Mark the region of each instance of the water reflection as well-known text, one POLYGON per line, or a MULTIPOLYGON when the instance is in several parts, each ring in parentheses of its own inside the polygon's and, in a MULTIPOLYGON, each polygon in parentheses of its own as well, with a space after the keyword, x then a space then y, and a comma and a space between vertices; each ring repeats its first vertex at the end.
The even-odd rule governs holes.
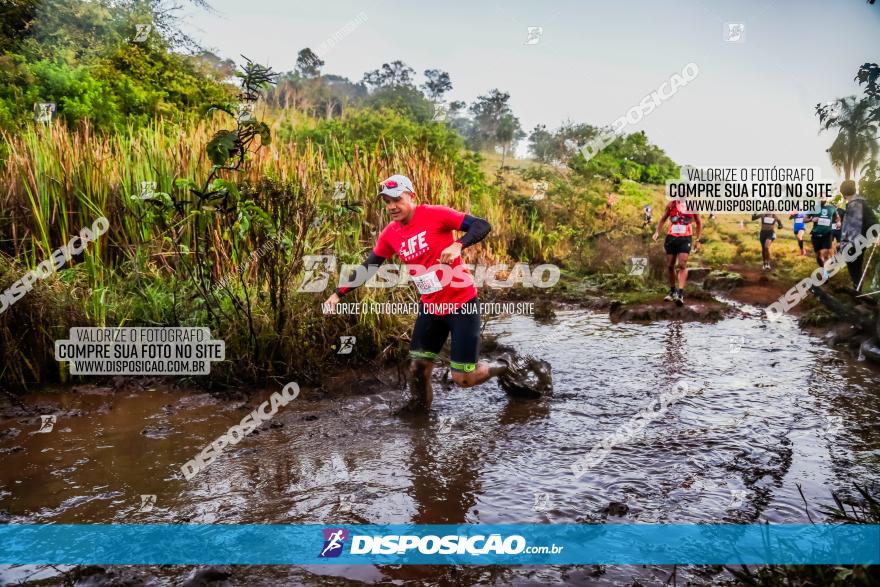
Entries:
MULTIPOLYGON (((880 480, 880 369, 856 361, 785 322, 771 332, 757 313, 709 325, 695 323, 613 324, 603 315, 561 310, 555 323, 538 327, 530 318, 516 317, 492 325, 501 343, 541 356, 553 364, 555 396, 539 402, 510 401, 494 382, 465 391, 437 384, 434 411, 425 418, 404 419, 391 415, 388 406, 400 391, 391 389, 372 395, 315 396, 291 405, 192 480, 183 480, 178 468, 247 413, 251 404, 237 406, 198 394, 159 389, 134 393, 66 393, 35 395, 24 400, 29 413, 0 420, 0 506, 15 522, 368 523, 604 523, 759 521, 807 523, 798 484, 802 487, 815 519, 819 505, 830 504, 830 490, 849 490, 852 482, 880 480), (631 419, 648 400, 669 389, 682 378, 694 391, 648 424, 642 433, 614 447, 609 457, 578 480, 569 472, 572 463, 631 419), (52 433, 39 433, 40 414, 59 414, 52 433), (140 512, 143 494, 157 496, 152 511, 140 512), (742 342, 734 352, 730 337, 742 342)), ((496 580, 551 582, 562 580, 564 569, 542 569, 538 580, 522 568, 323 569, 321 573, 372 582, 384 579, 471 584, 496 580)), ((258 403, 272 390, 256 392, 251 403, 258 403)), ((631 569, 616 576, 629 580, 631 569)))

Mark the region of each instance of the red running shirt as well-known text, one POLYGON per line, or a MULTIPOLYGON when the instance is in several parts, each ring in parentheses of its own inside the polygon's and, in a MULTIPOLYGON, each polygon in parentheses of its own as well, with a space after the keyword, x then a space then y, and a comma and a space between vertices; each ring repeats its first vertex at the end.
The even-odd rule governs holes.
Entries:
POLYGON ((431 313, 443 315, 453 312, 459 307, 478 294, 471 275, 463 263, 461 257, 457 257, 446 269, 441 269, 439 258, 442 251, 454 242, 454 231, 460 230, 465 214, 445 206, 421 204, 417 206, 409 223, 403 226, 397 221, 389 223, 379 236, 373 252, 384 258, 390 258, 396 255, 405 263, 412 279, 420 293, 422 302, 429 305, 443 304, 445 311, 436 311, 431 313))
POLYGON ((694 220, 694 214, 684 211, 681 206, 679 201, 674 201, 670 203, 672 207, 669 217, 670 223, 667 229, 667 235, 677 237, 687 237, 692 236, 692 223, 694 220))

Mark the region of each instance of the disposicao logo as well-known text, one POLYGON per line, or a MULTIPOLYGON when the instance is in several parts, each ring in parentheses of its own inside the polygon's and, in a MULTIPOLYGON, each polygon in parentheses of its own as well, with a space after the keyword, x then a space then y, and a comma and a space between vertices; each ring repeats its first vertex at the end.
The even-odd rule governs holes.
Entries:
MULTIPOLYGON (((433 555, 466 554, 474 556, 487 554, 516 555, 528 550, 525 538, 516 534, 503 538, 498 533, 487 536, 481 535, 470 536, 452 535, 439 536, 433 535, 424 536, 406 535, 365 536, 353 535, 350 553, 354 555, 370 554, 374 555, 393 554, 402 555, 413 549, 423 555, 433 555)), ((539 547, 546 548, 549 553, 549 547, 539 547)))
POLYGON ((323 548, 319 556, 321 558, 339 557, 343 551, 344 542, 348 539, 348 530, 336 528, 322 529, 324 537, 323 548))
POLYGON ((528 546, 525 538, 520 535, 511 535, 504 537, 499 534, 464 536, 466 535, 429 535, 425 536, 409 535, 380 535, 374 536, 354 534, 350 536, 348 530, 341 528, 327 528, 322 530, 324 539, 323 546, 319 558, 339 557, 343 552, 346 541, 351 538, 348 555, 410 555, 413 551, 420 555, 462 555, 479 556, 483 555, 560 554, 564 547, 554 545, 528 546))

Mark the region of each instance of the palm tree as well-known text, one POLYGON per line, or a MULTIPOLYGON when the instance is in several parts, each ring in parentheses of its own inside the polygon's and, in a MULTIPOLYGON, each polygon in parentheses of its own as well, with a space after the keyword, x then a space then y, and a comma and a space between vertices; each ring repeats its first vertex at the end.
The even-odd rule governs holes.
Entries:
POLYGON ((836 99, 832 105, 818 108, 821 127, 820 131, 834 128, 838 128, 838 135, 827 151, 835 168, 843 171, 846 179, 852 179, 853 173, 860 168, 862 164, 877 157, 880 146, 878 142, 878 123, 870 118, 872 104, 866 99, 859 100, 854 96, 836 99))

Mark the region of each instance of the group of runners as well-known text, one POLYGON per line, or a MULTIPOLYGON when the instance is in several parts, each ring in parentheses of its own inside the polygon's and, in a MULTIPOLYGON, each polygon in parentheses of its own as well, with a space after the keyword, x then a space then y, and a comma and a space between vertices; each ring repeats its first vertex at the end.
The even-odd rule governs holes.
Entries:
MULTIPOLYGON (((380 234, 372 251, 362 264, 365 271, 359 283, 363 284, 378 271, 384 261, 396 255, 404 262, 421 296, 419 311, 410 340, 409 403, 403 411, 425 412, 432 402, 431 377, 435 362, 447 339, 451 337, 449 364, 453 383, 467 389, 495 377, 507 394, 539 398, 552 390, 549 364, 532 357, 506 352, 495 362, 479 361, 481 327, 476 286, 461 257, 462 250, 480 243, 492 229, 486 220, 443 206, 419 203, 411 179, 402 175, 393 175, 380 184, 378 194, 391 221, 380 234), (437 273, 449 269, 457 278, 443 281, 437 273), (463 233, 457 240, 455 232, 463 233)), ((870 208, 856 193, 854 181, 841 184, 841 193, 847 202, 845 210, 824 199, 817 210, 791 214, 801 254, 805 255, 803 240, 807 224, 812 224, 811 240, 818 264, 823 265, 831 256, 832 240, 838 241, 840 247, 851 246, 858 234, 877 221, 870 208)), ((665 232, 666 267, 670 290, 665 299, 683 305, 688 272, 687 263, 691 251, 699 252, 702 223, 699 213, 688 212, 679 200, 668 203, 653 235, 655 241, 665 232)), ((773 214, 756 214, 752 219, 760 221, 759 239, 761 243, 764 270, 770 270, 770 247, 777 227, 783 228, 782 220, 773 214)), ((340 287, 324 303, 324 311, 333 314, 340 299, 354 287, 340 287)), ((860 257, 848 265, 855 284, 861 280, 861 262, 860 257)), ((651 206, 645 206, 644 227, 651 224, 651 206)))
MULTIPOLYGON (((810 239, 817 264, 822 268, 833 255, 834 242, 838 242, 837 249, 847 252, 847 266, 855 290, 860 291, 864 269, 862 252, 854 249, 858 235, 866 235, 868 228, 877 223, 876 215, 864 199, 857 193, 855 181, 847 180, 840 185, 840 194, 835 202, 829 198, 821 199, 817 209, 803 212, 794 212, 788 216, 794 221, 793 230, 797 240, 801 257, 806 255, 804 241, 807 225, 811 225, 810 239)), ((674 200, 667 204, 653 237, 656 242, 664 230, 664 224, 669 221, 664 244, 666 256, 667 274, 670 290, 665 299, 682 306, 684 299, 684 289, 687 279, 687 262, 693 246, 694 253, 699 251, 702 226, 700 215, 686 211, 680 201, 674 200)), ((771 245, 776 237, 776 229, 784 226, 781 218, 774 214, 754 214, 751 219, 759 221, 760 225, 758 236, 762 252, 762 267, 764 271, 771 271, 771 245)), ((643 228, 651 224, 651 205, 645 205, 643 228)))
MULTIPOLYGON (((834 199, 826 198, 820 200, 818 210, 793 212, 788 217, 793 220, 793 231, 798 243, 800 256, 806 256, 804 241, 807 225, 811 224, 810 239, 817 264, 821 267, 834 255, 834 243, 837 243, 837 250, 848 250, 853 246, 858 235, 866 235, 867 229, 877 223, 876 215, 864 199, 857 193, 855 181, 847 180, 841 184, 839 196, 834 199)), ((762 249, 763 270, 771 271, 771 245, 776 237, 776 228, 783 228, 782 220, 776 214, 755 214, 751 218, 760 222, 759 239, 762 249)), ((863 271, 862 254, 847 256, 854 257, 852 261, 847 261, 847 267, 855 289, 859 291, 862 280, 863 271)))
MULTIPOLYGON (((793 231, 798 243, 800 256, 806 256, 804 241, 807 225, 812 224, 810 239, 817 262, 821 267, 830 258, 832 253, 833 241, 840 243, 842 228, 842 219, 845 211, 827 199, 821 199, 817 210, 806 212, 792 212, 789 217, 793 222, 793 231)), ((775 214, 753 214, 752 219, 760 222, 759 239, 762 251, 762 270, 767 271, 772 270, 771 259, 771 245, 776 237, 775 231, 784 227, 782 220, 775 214)))

